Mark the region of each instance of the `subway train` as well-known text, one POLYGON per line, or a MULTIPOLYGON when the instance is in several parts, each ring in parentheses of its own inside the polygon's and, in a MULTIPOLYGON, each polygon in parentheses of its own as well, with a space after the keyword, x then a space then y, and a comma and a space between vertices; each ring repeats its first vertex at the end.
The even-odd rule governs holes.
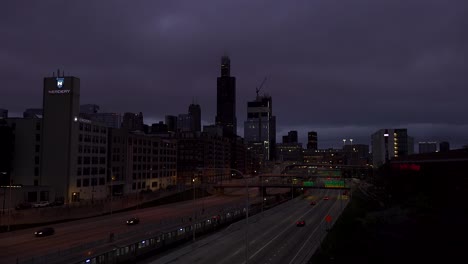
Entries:
MULTIPOLYGON (((204 219, 193 224, 187 223, 182 225, 176 229, 161 231, 153 234, 149 234, 137 240, 133 239, 127 240, 123 240, 84 252, 78 255, 72 260, 68 259, 66 262, 76 264, 113 264, 134 263, 140 259, 153 255, 168 248, 173 247, 187 241, 193 239, 193 228, 195 228, 195 236, 213 232, 222 227, 226 226, 239 220, 245 219, 246 208, 231 209, 227 212, 204 219)), ((249 214, 253 215, 261 211, 261 204, 255 204, 250 206, 249 214)))

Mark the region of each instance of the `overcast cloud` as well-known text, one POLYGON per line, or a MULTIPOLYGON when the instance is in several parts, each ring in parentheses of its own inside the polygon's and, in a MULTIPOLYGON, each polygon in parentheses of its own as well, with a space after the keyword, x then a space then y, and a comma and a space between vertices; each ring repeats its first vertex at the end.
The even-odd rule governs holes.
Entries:
POLYGON ((19 114, 27 108, 42 106, 42 78, 50 75, 58 68, 81 79, 81 103, 98 103, 102 110, 114 112, 143 112, 147 123, 160 120, 167 114, 185 113, 193 99, 201 105, 204 123, 213 123, 216 111, 216 79, 219 75, 220 56, 227 52, 231 58, 231 72, 237 79, 237 115, 239 134, 243 136, 243 123, 246 118, 246 101, 254 99, 255 89, 266 75, 268 79, 263 91, 273 96, 273 110, 277 118, 278 139, 289 130, 297 129, 303 142, 308 130, 319 131, 319 147, 338 147, 342 138, 354 137, 358 143, 370 143, 370 135, 380 128, 407 127, 416 141, 433 140, 449 140, 455 148, 468 143, 468 65, 468 15, 468 2, 463 0, 332 0, 276 1, 272 0, 150 1, 121 0, 41 1, 6 0, 0 4, 0 107, 19 114))

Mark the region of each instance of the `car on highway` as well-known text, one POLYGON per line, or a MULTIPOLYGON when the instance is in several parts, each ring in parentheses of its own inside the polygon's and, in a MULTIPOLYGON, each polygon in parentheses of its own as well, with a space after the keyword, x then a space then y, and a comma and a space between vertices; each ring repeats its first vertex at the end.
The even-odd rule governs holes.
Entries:
POLYGON ((315 201, 311 201, 310 205, 312 205, 312 206, 317 204, 317 202, 315 201))
POLYGON ((34 235, 37 237, 41 237, 46 236, 53 235, 55 232, 54 228, 50 227, 46 227, 44 228, 43 228, 35 232, 34 235))
POLYGON ((128 225, 135 225, 139 223, 140 222, 139 218, 134 217, 129 219, 126 221, 127 226, 128 225))
POLYGON ((325 200, 329 200, 329 198, 330 197, 326 196, 322 199, 325 200))
POLYGON ((304 220, 300 220, 296 222, 296 226, 298 227, 301 227, 305 226, 305 221, 304 220))

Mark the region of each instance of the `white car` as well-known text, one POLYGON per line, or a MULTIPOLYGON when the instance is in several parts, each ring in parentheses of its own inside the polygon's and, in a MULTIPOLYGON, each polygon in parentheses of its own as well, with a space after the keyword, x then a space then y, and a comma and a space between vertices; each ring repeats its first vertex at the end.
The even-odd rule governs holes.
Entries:
POLYGON ((45 207, 49 206, 51 204, 47 201, 40 201, 42 202, 34 203, 32 207, 34 208, 38 208, 45 207))

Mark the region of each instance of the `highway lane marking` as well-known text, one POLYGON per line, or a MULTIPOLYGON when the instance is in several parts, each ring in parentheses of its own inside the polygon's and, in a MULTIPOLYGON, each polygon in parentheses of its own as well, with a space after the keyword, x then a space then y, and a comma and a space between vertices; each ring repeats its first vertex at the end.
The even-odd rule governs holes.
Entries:
MULTIPOLYGON (((250 259, 254 257, 266 247, 269 245, 276 239, 281 235, 290 229, 291 228, 286 228, 280 233, 272 239, 266 244, 257 251, 252 255, 248 258, 250 259)), ((315 208, 316 207, 314 207, 310 209, 305 213, 298 218, 302 218, 315 208)), ((243 263, 245 263, 244 261, 243 263)))
MULTIPOLYGON (((317 226, 312 233, 304 243, 302 247, 301 247, 293 258, 289 263, 289 264, 293 263, 293 262, 297 257, 304 247, 309 241, 311 238, 316 232, 318 228, 322 225, 325 220, 326 219, 322 219, 322 220, 318 226, 317 224, 317 226)), ((332 207, 328 210, 327 215, 329 214, 332 209, 336 206, 337 202, 336 200, 332 207)))

